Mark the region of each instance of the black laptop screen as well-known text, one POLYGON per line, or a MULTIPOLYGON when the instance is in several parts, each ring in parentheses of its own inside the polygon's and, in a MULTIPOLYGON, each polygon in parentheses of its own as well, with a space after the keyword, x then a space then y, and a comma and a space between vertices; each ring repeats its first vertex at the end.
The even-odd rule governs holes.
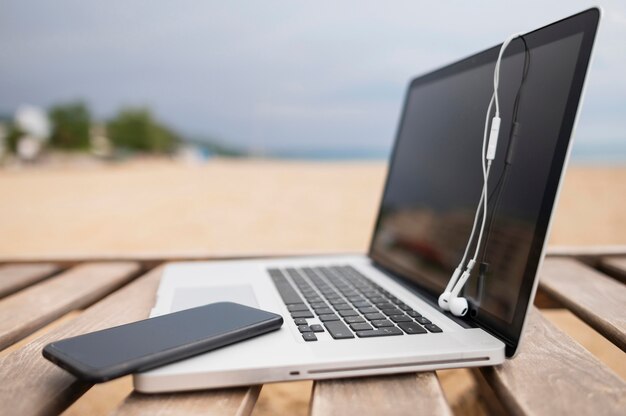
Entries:
MULTIPOLYGON (((470 318, 507 342, 510 352, 516 348, 544 242, 549 219, 563 166, 597 23, 597 10, 591 10, 525 35, 510 45, 502 63, 499 87, 502 123, 498 149, 489 180, 487 228, 476 266, 464 295, 471 302, 470 318)), ((421 287, 435 297, 440 294, 461 258, 470 233, 482 186, 481 149, 486 110, 493 90, 493 72, 499 46, 414 80, 408 90, 369 256, 381 266, 421 287)))

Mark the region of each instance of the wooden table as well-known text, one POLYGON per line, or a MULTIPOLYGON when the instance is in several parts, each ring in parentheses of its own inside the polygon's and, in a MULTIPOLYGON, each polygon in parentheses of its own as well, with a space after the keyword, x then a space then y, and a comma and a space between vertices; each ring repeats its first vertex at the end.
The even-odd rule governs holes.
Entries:
MULTIPOLYGON (((40 349, 50 341, 129 322, 146 317, 153 303, 164 260, 144 258, 140 260, 74 261, 64 259, 54 262, 0 263, 0 415, 56 414, 61 412, 83 396, 93 386, 82 382, 42 358, 40 349)), ((541 272, 540 288, 519 356, 500 366, 482 368, 471 371, 492 413, 552 415, 561 414, 626 415, 626 382, 575 341, 548 321, 536 307, 565 307, 624 352, 626 345, 626 253, 606 255, 579 250, 576 254, 561 253, 548 257, 541 272)), ((450 415, 451 411, 435 372, 323 381, 314 383, 310 409, 313 415, 368 415, 409 414, 450 415)), ((116 414, 174 415, 181 414, 251 414, 262 385, 191 393, 148 395, 132 393, 117 405, 116 414)))

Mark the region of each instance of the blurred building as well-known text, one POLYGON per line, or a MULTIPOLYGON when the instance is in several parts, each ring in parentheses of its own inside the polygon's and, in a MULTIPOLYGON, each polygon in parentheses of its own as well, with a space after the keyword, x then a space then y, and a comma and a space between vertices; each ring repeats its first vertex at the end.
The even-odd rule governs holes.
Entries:
POLYGON ((16 152, 19 158, 24 161, 33 161, 39 156, 45 144, 49 139, 51 131, 51 125, 49 119, 45 110, 35 106, 27 105, 22 105, 17 110, 15 114, 14 121, 15 125, 19 131, 20 135, 17 140, 16 152))

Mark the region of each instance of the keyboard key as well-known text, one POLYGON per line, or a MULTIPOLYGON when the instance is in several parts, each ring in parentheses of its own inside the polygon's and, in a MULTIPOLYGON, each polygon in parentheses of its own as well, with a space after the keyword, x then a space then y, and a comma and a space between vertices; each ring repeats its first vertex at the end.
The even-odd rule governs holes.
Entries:
POLYGON ((314 317, 312 313, 308 310, 307 311, 303 311, 291 312, 292 319, 293 318, 312 318, 314 317))
POLYGON ((342 265, 329 267, 271 268, 267 270, 303 337, 307 341, 317 341, 316 333, 328 331, 334 339, 354 338, 355 334, 360 337, 373 337, 431 332, 442 332, 439 328, 385 289, 372 282, 351 266, 342 265), (323 324, 309 324, 307 319, 317 316, 323 324), (419 325, 414 321, 420 322, 423 326, 419 325))
POLYGON ((302 304, 292 304, 288 305, 288 309, 290 312, 303 311, 309 311, 309 309, 305 304, 301 303, 302 304))
POLYGON ((303 339, 308 342, 309 341, 317 341, 317 339, 316 335, 312 332, 307 332, 302 334, 303 339))
POLYGON ((328 308, 321 308, 316 310, 315 309, 315 313, 319 315, 332 314, 335 312, 332 309, 328 308))
POLYGON ((365 314, 365 318, 366 318, 371 321, 372 320, 378 320, 385 319, 385 317, 383 314, 379 313, 371 313, 369 314, 365 314))
POLYGON ((293 287, 289 282, 282 274, 278 269, 269 269, 268 271, 283 301, 286 305, 303 303, 302 299, 293 287))
POLYGON ((399 309, 395 308, 390 308, 386 309, 382 309, 382 311, 385 315, 389 316, 400 315, 404 315, 404 312, 399 309))
POLYGON ((435 333, 439 333, 443 331, 437 326, 433 324, 426 324, 425 327, 429 331, 435 333))
POLYGON ((393 315, 395 316, 391 316, 390 318, 392 321, 397 323, 402 322, 412 322, 412 319, 409 317, 405 315, 393 315))
POLYGON ((373 337, 388 336, 399 335, 403 335, 403 332, 399 329, 395 327, 384 327, 376 330, 356 331, 357 336, 362 338, 373 337))
POLYGON ((322 322, 337 321, 339 320, 339 317, 337 315, 333 314, 328 314, 326 315, 320 315, 319 318, 322 322))
POLYGON ((343 339, 354 338, 354 336, 343 322, 337 321, 331 322, 325 322, 324 325, 331 336, 335 339, 343 339))
POLYGON ((406 333, 409 334, 422 334, 427 332, 426 330, 416 323, 414 322, 402 322, 397 325, 406 333))
POLYGON ((345 316, 344 321, 350 324, 355 323, 362 323, 366 321, 361 317, 359 316, 349 316, 351 317, 346 317, 345 316))
POLYGON ((375 320, 371 321, 371 323, 373 326, 378 328, 383 327, 391 327, 395 325, 387 319, 382 319, 384 320, 375 320))
POLYGON ((365 323, 352 323, 354 324, 350 324, 350 328, 355 331, 372 330, 373 328, 369 324, 365 323))
POLYGON ((310 325, 310 329, 314 332, 324 332, 322 325, 316 324, 312 325, 310 325))

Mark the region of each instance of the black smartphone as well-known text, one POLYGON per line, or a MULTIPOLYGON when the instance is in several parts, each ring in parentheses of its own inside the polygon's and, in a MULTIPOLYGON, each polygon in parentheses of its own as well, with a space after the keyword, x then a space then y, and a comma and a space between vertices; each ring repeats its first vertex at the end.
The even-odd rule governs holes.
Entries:
POLYGON ((102 382, 133 373, 147 370, 257 336, 280 328, 284 319, 279 315, 254 308, 230 302, 220 302, 181 311, 111 328, 53 342, 45 346, 43 350, 44 357, 83 380, 96 383, 102 382))

